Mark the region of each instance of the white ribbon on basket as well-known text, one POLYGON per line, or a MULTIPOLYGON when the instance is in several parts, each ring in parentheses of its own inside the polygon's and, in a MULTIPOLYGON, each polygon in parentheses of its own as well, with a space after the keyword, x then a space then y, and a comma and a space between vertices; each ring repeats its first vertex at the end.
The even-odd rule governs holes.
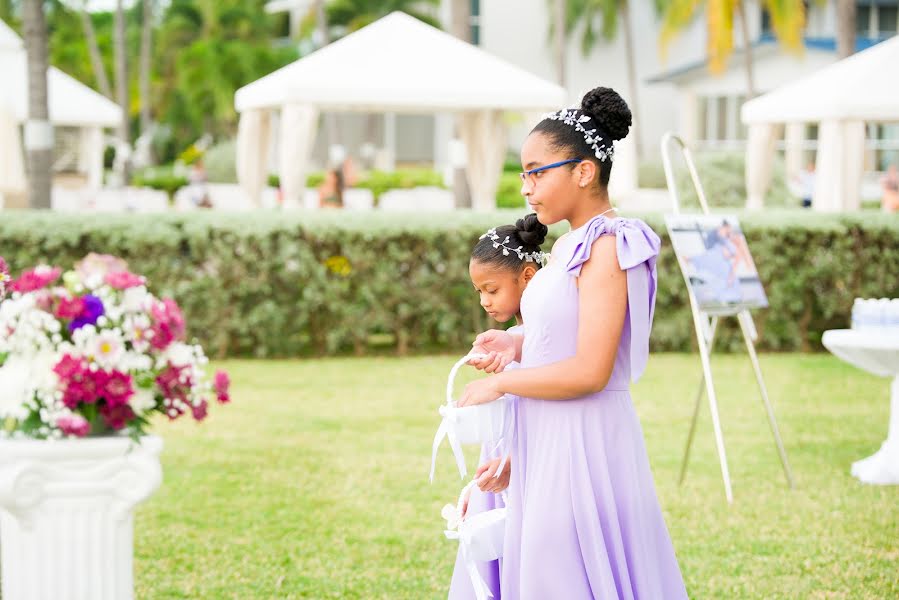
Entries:
MULTIPOLYGON (((466 497, 471 489, 478 481, 473 479, 462 489, 456 508, 447 503, 440 513, 447 522, 447 528, 444 532, 447 539, 458 540, 462 559, 472 584, 477 600, 485 600, 494 597, 489 587, 482 577, 477 568, 477 563, 472 556, 470 548, 471 538, 468 532, 460 529, 464 518, 462 511, 466 497)), ((500 492, 505 504, 506 502, 506 491, 500 492)))
MULTIPOLYGON (((475 359, 483 359, 487 355, 476 353, 471 353, 457 361, 449 373, 446 389, 446 404, 439 407, 439 413, 442 417, 441 423, 436 433, 432 447, 432 458, 429 479, 432 484, 434 477, 437 451, 444 438, 447 438, 455 458, 461 478, 465 478, 467 471, 464 454, 454 427, 456 416, 453 398, 453 385, 458 370, 469 361, 475 359)), ((498 478, 506 463, 508 453, 505 442, 508 436, 504 434, 497 442, 493 450, 503 449, 501 463, 494 476, 498 478)), ((505 418, 506 413, 503 411, 503 420, 501 424, 501 429, 504 433, 511 423, 506 423, 505 418)))

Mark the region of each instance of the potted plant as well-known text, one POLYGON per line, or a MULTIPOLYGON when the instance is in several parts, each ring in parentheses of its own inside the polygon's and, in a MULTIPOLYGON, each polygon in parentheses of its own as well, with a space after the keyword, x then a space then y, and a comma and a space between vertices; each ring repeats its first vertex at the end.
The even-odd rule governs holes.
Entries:
POLYGON ((221 403, 229 402, 229 376, 220 370, 211 381, 204 373, 208 362, 201 347, 186 343, 185 322, 178 305, 171 299, 159 299, 149 292, 144 278, 130 272, 125 262, 112 256, 91 254, 66 273, 57 267, 39 266, 11 279, 5 263, 0 261, 0 538, 3 597, 14 599, 49 598, 132 599, 132 516, 135 505, 149 497, 161 483, 160 438, 146 434, 153 414, 162 413, 172 420, 187 415, 201 422, 206 416, 209 399, 215 397, 221 403))

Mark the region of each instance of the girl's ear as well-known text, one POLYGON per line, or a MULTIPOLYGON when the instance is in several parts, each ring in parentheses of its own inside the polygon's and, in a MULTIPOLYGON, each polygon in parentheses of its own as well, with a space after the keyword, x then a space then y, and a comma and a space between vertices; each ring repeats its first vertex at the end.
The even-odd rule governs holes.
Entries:
POLYGON ((596 164, 590 160, 583 160, 578 166, 578 183, 579 187, 584 188, 591 186, 594 181, 598 178, 598 170, 596 164))
POLYGON ((523 279, 522 280, 525 285, 530 282, 530 281, 536 273, 536 268, 531 265, 526 265, 519 276, 523 279))

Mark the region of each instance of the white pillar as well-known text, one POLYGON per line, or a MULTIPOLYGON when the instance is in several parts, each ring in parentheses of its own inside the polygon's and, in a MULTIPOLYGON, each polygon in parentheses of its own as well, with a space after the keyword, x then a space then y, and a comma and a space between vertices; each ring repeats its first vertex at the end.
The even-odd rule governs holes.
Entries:
POLYGON ((319 113, 312 105, 287 104, 282 107, 279 128, 278 170, 283 200, 283 207, 288 208, 295 208, 302 205, 305 192, 306 175, 309 171, 309 161, 316 133, 319 113))
POLYGON ((397 117, 396 113, 389 112, 384 114, 384 145, 380 168, 386 171, 391 171, 395 170, 397 149, 397 117))
POLYGON ((97 190, 102 187, 104 166, 103 161, 104 148, 103 141, 103 132, 101 126, 81 128, 80 133, 80 143, 78 161, 79 170, 87 175, 87 188, 91 190, 97 190))
POLYGON ((752 210, 762 209, 764 205, 764 198, 770 184, 778 128, 774 124, 766 123, 757 123, 749 126, 746 155, 745 175, 746 179, 747 199, 746 208, 752 210))
POLYGON ((270 115, 267 110, 259 109, 253 109, 242 113, 239 121, 236 148, 236 167, 239 184, 255 206, 260 206, 262 190, 266 183, 268 175, 268 157, 270 126, 270 115))
POLYGON ((860 205, 860 191, 863 167, 865 131, 863 122, 830 120, 821 122, 819 130, 816 169, 815 194, 813 200, 813 209, 820 212, 840 212, 846 210, 856 210, 860 205))
POLYGON ((52 441, 30 440, 0 440, 0 554, 2 558, 2 596, 11 600, 128 600, 133 599, 133 508, 157 490, 163 478, 159 458, 163 440, 153 436, 143 438, 139 445, 124 437, 52 441))

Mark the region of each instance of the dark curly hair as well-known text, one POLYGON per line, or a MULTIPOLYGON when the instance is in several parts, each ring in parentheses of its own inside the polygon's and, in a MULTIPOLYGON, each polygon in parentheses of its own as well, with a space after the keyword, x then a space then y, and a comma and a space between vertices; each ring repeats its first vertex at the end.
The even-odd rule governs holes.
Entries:
MULTIPOLYGON (((529 214, 512 225, 505 225, 496 228, 496 233, 503 239, 509 235, 510 241, 507 245, 513 248, 522 247, 522 251, 527 253, 540 252, 540 246, 544 243, 548 228, 539 222, 535 214, 529 214)), ((471 259, 487 265, 517 273, 527 265, 533 265, 537 270, 541 267, 540 263, 521 260, 516 253, 503 254, 502 247, 494 248, 493 241, 487 236, 478 241, 471 253, 471 259)))
MULTIPOLYGON (((612 88, 598 87, 586 93, 581 102, 581 106, 576 112, 577 116, 586 115, 592 119, 586 125, 590 128, 596 127, 597 135, 611 142, 622 139, 627 135, 632 123, 632 115, 627 103, 612 88)), ((549 140, 555 150, 570 153, 570 158, 579 158, 592 161, 597 165, 599 172, 599 183, 602 188, 608 185, 612 166, 612 160, 601 160, 596 157, 591 146, 584 141, 584 136, 573 127, 560 120, 544 119, 531 131, 544 134, 549 140)))

